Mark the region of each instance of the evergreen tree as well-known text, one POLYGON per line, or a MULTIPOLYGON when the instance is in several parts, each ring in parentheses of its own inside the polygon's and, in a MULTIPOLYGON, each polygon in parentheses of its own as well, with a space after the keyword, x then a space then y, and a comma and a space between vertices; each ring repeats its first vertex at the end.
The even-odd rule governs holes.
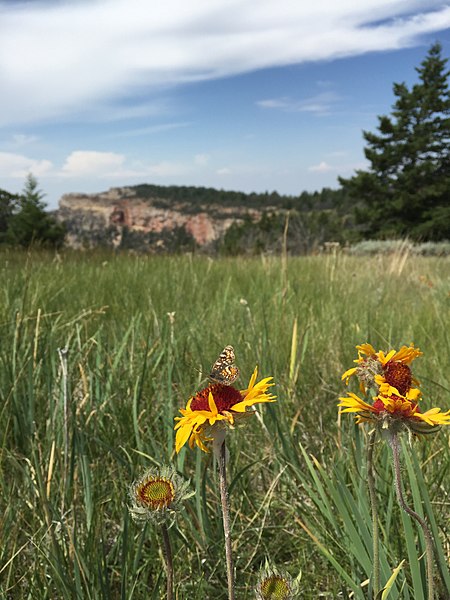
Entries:
POLYGON ((357 223, 363 224, 364 232, 368 237, 389 237, 406 236, 419 240, 442 240, 450 237, 450 105, 449 78, 450 72, 446 68, 447 59, 442 58, 440 43, 435 43, 417 70, 419 81, 409 90, 405 83, 394 84, 393 89, 396 99, 391 116, 379 116, 378 133, 362 132, 367 144, 364 152, 371 165, 368 171, 359 170, 354 177, 348 179, 338 178, 345 189, 355 202, 357 223))
POLYGON ((17 195, 9 193, 6 190, 0 189, 0 243, 4 242, 7 237, 7 232, 9 227, 10 221, 14 213, 17 209, 19 198, 17 195))
POLYGON ((54 218, 45 211, 45 204, 43 201, 44 194, 39 190, 37 181, 32 174, 28 174, 23 191, 19 198, 18 205, 18 209, 14 211, 9 220, 8 228, 6 234, 6 239, 10 244, 28 247, 33 244, 56 247, 61 246, 64 240, 65 230, 54 218))

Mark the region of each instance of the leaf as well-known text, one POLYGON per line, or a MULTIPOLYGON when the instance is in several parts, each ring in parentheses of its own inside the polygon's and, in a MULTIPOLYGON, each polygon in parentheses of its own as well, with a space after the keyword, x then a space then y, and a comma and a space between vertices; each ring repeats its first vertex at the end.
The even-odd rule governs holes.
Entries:
POLYGON ((376 595, 376 600, 386 600, 388 597, 396 579, 402 568, 405 561, 406 560, 402 560, 400 564, 394 569, 392 574, 387 582, 385 587, 376 595))

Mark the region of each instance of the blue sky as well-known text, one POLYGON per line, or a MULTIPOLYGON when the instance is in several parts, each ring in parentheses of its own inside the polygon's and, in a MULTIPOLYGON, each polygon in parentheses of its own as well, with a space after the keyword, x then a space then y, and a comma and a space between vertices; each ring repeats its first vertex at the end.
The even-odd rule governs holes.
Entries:
POLYGON ((65 192, 98 192, 113 187, 144 183, 205 186, 249 192, 277 191, 283 195, 337 186, 337 175, 349 176, 357 168, 364 168, 362 129, 375 130, 378 115, 391 112, 393 82, 415 83, 417 67, 434 41, 441 41, 444 55, 450 58, 450 3, 427 0, 318 0, 309 3, 298 0, 141 0, 0 1, 0 188, 19 192, 28 171, 35 175, 51 209, 65 192))

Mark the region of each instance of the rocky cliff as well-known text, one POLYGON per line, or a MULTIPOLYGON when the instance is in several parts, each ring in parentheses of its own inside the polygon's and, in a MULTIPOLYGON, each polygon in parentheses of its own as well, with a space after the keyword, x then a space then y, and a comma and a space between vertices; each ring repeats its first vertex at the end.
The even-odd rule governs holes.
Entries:
POLYGON ((175 199, 167 193, 158 195, 156 186, 139 186, 134 187, 111 188, 109 191, 97 194, 66 194, 60 199, 57 217, 67 228, 67 244, 74 248, 93 247, 99 244, 116 248, 129 248, 152 251, 161 250, 175 250, 181 247, 209 247, 220 239, 232 224, 247 221, 257 222, 270 207, 257 208, 240 204, 227 205, 217 202, 217 190, 212 195, 212 201, 208 202, 205 188, 199 188, 199 198, 195 197, 195 188, 185 188, 189 193, 189 199, 183 200, 178 187, 175 199))

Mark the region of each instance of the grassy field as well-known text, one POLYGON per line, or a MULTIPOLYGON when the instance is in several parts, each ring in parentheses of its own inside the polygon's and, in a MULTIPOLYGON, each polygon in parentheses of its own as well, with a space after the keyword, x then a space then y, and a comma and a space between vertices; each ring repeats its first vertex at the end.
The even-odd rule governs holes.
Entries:
MULTIPOLYGON (((336 255, 295 258, 212 259, 192 256, 153 257, 100 254, 1 254, 0 351, 0 597, 7 599, 164 599, 165 581, 159 530, 149 524, 143 531, 130 520, 127 508, 127 487, 144 467, 171 463, 197 490, 170 531, 174 554, 177 599, 226 600, 226 574, 216 470, 211 455, 185 449, 175 456, 173 418, 191 395, 205 383, 210 366, 226 343, 234 346, 244 389, 256 363, 262 376, 274 376, 277 402, 258 409, 261 417, 249 419, 246 427, 232 432, 228 437, 230 493, 238 600, 251 599, 258 572, 266 557, 295 577, 302 571, 301 599, 367 597, 366 579, 370 576, 371 529, 365 470, 365 433, 347 414, 338 419, 337 398, 346 391, 340 377, 355 358, 355 345, 366 341, 383 350, 415 342, 425 353, 413 366, 424 390, 424 405, 450 408, 448 369, 450 362, 450 259, 402 256, 363 258, 336 255), (58 348, 68 347, 68 420, 64 416, 64 382, 58 348)), ((407 496, 431 518, 438 545, 436 577, 440 599, 450 598, 445 590, 450 543, 448 474, 450 463, 449 431, 444 428, 438 435, 414 442, 404 466, 407 496)), ((414 570, 414 546, 424 547, 416 528, 396 507, 388 450, 380 443, 376 458, 380 507, 383 582, 403 558, 407 559, 390 598, 426 599, 423 558, 414 570)))

